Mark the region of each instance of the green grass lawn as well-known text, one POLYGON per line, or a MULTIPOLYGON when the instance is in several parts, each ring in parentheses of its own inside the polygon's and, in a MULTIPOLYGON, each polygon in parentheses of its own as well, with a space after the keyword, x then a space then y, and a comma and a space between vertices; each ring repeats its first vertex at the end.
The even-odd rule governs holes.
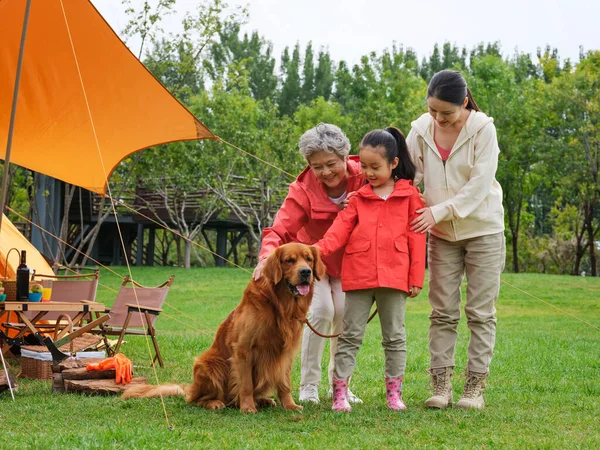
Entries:
MULTIPOLYGON (((160 399, 122 400, 118 397, 102 397, 51 393, 51 381, 19 380, 19 390, 13 403, 7 391, 0 396, 0 448, 303 448, 528 448, 600 448, 600 331, 582 323, 503 283, 499 300, 496 351, 485 396, 487 408, 481 411, 428 411, 422 406, 428 395, 428 306, 426 293, 409 302, 407 310, 408 362, 404 388, 404 398, 409 410, 402 413, 386 410, 383 376, 384 361, 378 319, 369 324, 363 347, 359 353, 352 388, 365 402, 348 415, 331 413, 325 370, 320 390, 322 401, 319 405, 307 405, 303 412, 288 412, 279 407, 261 411, 256 415, 243 415, 233 409, 211 412, 189 405, 180 397, 160 399)), ((205 269, 133 268, 134 277, 145 285, 157 284, 173 273, 177 276, 162 314, 158 320, 159 340, 166 367, 157 370, 158 382, 190 382, 193 359, 211 344, 217 326, 237 304, 250 275, 240 269, 205 269)), ((600 328, 600 279, 561 276, 504 274, 502 279, 600 328)), ((131 337, 121 350, 134 361, 136 375, 145 375, 156 384, 144 337, 131 337)), ((97 300, 110 304, 120 283, 117 277, 104 270, 97 300)), ((461 322, 457 354, 457 373, 464 371, 468 333, 465 323, 461 322)), ((299 361, 297 357, 293 372, 294 398, 299 384, 299 361)), ((463 378, 454 375, 455 402, 462 391, 463 378)), ((118 273, 126 274, 126 268, 115 268, 118 273)))

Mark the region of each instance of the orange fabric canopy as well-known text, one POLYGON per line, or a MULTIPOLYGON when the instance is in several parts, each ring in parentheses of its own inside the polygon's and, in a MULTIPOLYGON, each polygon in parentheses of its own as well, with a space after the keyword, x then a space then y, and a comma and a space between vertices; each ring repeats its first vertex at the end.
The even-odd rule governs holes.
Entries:
MULTIPOLYGON (((191 139, 216 139, 215 135, 198 120, 163 87, 127 48, 88 0, 33 0, 31 4, 10 162, 104 195, 107 179, 121 160, 134 152, 157 144, 191 139), (82 83, 89 103, 89 113, 84 94, 82 83), (90 113, 96 130, 95 137, 90 118, 90 113)), ((26 0, 0 0, 0 159, 5 159, 12 100, 26 0)))

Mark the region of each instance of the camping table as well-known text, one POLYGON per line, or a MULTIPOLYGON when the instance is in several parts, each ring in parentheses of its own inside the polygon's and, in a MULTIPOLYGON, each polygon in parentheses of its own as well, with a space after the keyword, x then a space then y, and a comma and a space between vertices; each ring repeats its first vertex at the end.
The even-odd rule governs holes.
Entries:
MULTIPOLYGON (((100 313, 105 311, 105 305, 97 302, 82 301, 81 303, 52 301, 46 302, 11 301, 7 302, 0 302, 0 318, 11 311, 15 312, 19 318, 25 325, 13 339, 19 339, 28 332, 35 334, 39 331, 35 326, 48 312, 78 312, 72 320, 74 326, 79 326, 85 316, 94 312, 100 313), (33 319, 29 319, 25 313, 29 311, 37 313, 33 319)), ((102 315, 88 324, 91 328, 107 320, 102 315)), ((9 346, 5 345, 2 351, 5 353, 9 350, 9 346)), ((47 330, 47 324, 43 327, 47 330)))

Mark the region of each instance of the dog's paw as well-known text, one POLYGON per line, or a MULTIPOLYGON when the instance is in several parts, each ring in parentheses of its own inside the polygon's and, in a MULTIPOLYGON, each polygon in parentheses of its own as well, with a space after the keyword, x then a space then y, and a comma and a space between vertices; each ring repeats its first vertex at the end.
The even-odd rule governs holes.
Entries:
POLYGON ((273 407, 277 405, 276 401, 274 399, 268 398, 261 398, 256 401, 258 407, 273 407))
POLYGON ((218 400, 212 400, 203 404, 204 407, 209 410, 217 410, 224 409, 225 405, 222 401, 218 400))
POLYGON ((289 410, 303 411, 303 406, 293 403, 291 403, 293 404, 283 405, 284 409, 289 410))
POLYGON ((247 414, 254 414, 258 413, 258 411, 254 405, 244 405, 240 406, 240 412, 247 414))

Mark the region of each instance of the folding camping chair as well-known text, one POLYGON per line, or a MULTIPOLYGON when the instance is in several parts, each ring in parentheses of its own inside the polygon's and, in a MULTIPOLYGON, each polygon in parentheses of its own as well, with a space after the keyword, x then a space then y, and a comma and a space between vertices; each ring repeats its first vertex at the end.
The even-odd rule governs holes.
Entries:
POLYGON ((171 285, 174 279, 174 274, 168 280, 156 287, 145 287, 126 276, 123 282, 112 307, 105 311, 110 314, 110 319, 90 332, 102 335, 104 339, 107 349, 110 349, 107 336, 119 336, 116 346, 110 353, 117 354, 125 335, 147 335, 151 337, 156 352, 152 364, 158 359, 160 366, 164 366, 156 338, 155 321, 162 310, 161 308, 168 294, 171 285))
MULTIPOLYGON (((30 281, 40 283, 45 288, 47 287, 52 288, 51 300, 63 302, 78 303, 84 300, 95 302, 99 278, 99 270, 94 268, 93 272, 86 274, 64 275, 48 275, 38 274, 34 271, 30 281)), ((61 313, 49 313, 43 318, 46 320, 56 320, 61 313)), ((71 319, 73 319, 76 313, 70 313, 71 319)))

